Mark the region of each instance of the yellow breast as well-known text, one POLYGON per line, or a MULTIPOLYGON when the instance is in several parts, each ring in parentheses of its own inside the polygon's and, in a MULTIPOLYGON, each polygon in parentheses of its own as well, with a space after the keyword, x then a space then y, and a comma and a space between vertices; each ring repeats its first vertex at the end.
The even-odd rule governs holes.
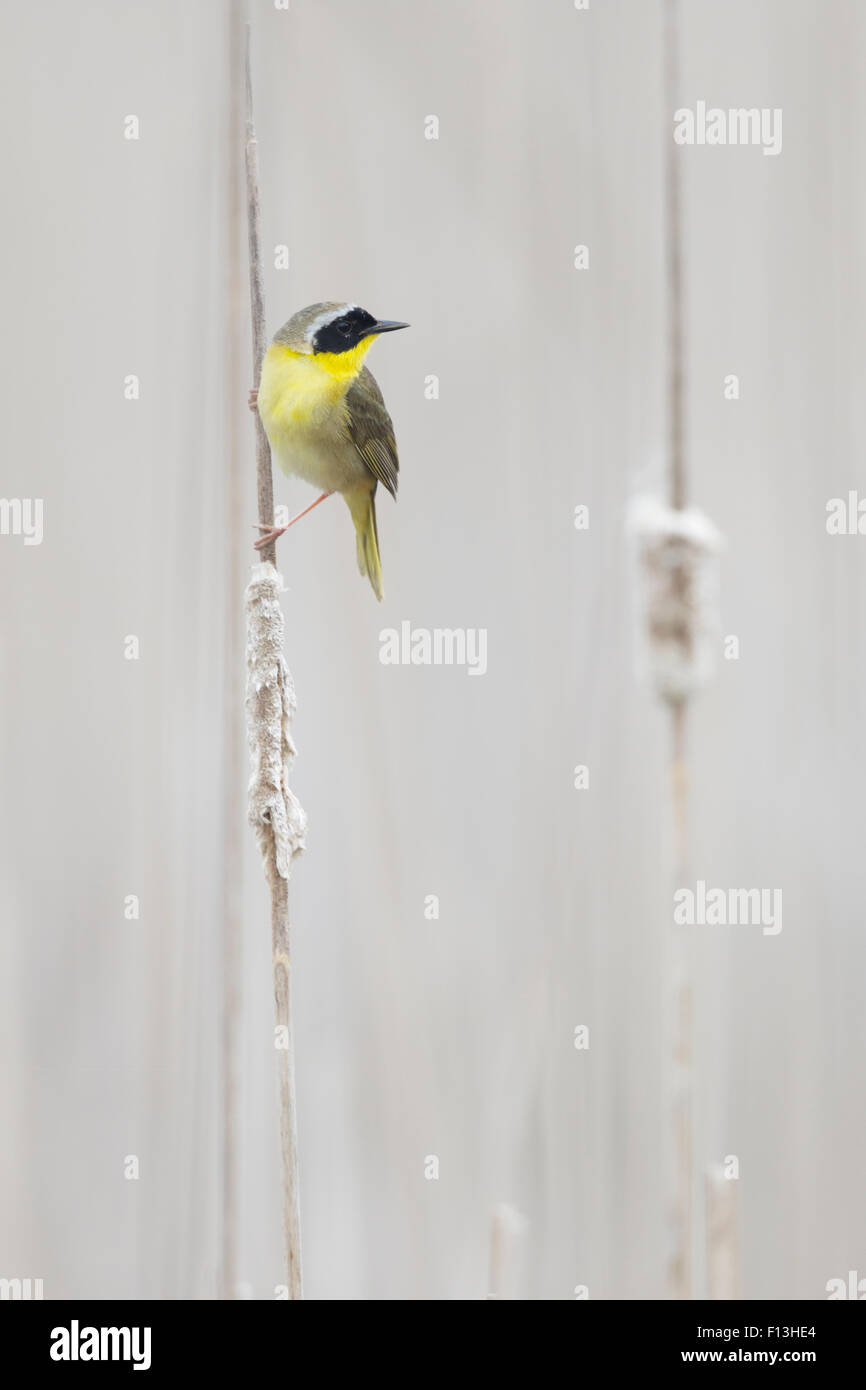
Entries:
POLYGON ((259 411, 272 445, 281 437, 307 432, 324 424, 340 406, 349 388, 358 375, 372 340, 368 339, 347 352, 336 354, 320 353, 316 354, 298 353, 278 343, 270 347, 264 359, 258 397, 259 411))
POLYGON ((362 344, 354 350, 338 354, 320 354, 298 353, 280 344, 272 345, 264 360, 258 395, 259 412, 276 461, 285 474, 299 477, 324 491, 346 491, 366 476, 365 466, 351 442, 345 396, 360 371, 369 344, 362 344))

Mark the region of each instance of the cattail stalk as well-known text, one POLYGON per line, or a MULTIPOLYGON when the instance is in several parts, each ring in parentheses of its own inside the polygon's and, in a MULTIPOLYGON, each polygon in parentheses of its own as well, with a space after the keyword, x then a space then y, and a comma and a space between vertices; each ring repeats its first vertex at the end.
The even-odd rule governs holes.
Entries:
MULTIPOLYGON (((295 708, 294 686, 282 653, 284 621, 280 600, 283 583, 275 567, 275 548, 273 543, 262 551, 262 563, 255 566, 247 591, 247 723, 252 769, 249 791, 249 820, 255 827, 269 888, 275 1013, 275 1048, 277 1057, 285 1272, 289 1299, 302 1298, 298 1152, 291 998, 291 968, 288 884, 293 857, 304 848, 305 814, 291 791, 288 779, 295 750, 290 729, 295 708)), ((261 252, 257 148, 253 111, 250 51, 250 27, 246 28, 246 142, 245 146, 253 364, 253 379, 258 384, 265 350, 265 321, 261 252)), ((255 413, 258 521, 265 527, 274 524, 273 485, 270 450, 260 419, 255 413)))
MULTIPOLYGON (((257 140, 254 121, 250 47, 250 27, 247 23, 246 30, 245 76, 246 94, 246 132, 245 153, 251 318, 252 336, 253 380, 257 385, 260 379, 266 344, 263 279, 260 240, 260 202, 259 198, 257 140)), ((262 526, 274 527, 273 481, 270 448, 259 414, 254 412, 256 440, 257 490, 258 521, 262 526)), ((260 550, 261 560, 275 566, 276 560, 275 541, 260 550)))

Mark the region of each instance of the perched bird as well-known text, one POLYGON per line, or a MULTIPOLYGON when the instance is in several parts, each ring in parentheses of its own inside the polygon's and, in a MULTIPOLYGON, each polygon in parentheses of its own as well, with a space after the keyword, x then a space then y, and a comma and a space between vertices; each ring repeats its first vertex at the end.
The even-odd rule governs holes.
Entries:
POLYGON ((343 495, 355 525, 358 563, 361 574, 367 576, 379 601, 383 594, 374 497, 380 481, 396 497, 399 464, 393 426, 378 385, 363 361, 377 335, 410 326, 400 322, 377 319, 355 304, 318 303, 299 311, 277 332, 265 356, 258 390, 250 393, 250 408, 257 408, 273 452, 284 473, 300 477, 323 490, 320 497, 285 526, 270 528, 255 544, 259 550, 272 542, 300 518, 336 491, 343 495))

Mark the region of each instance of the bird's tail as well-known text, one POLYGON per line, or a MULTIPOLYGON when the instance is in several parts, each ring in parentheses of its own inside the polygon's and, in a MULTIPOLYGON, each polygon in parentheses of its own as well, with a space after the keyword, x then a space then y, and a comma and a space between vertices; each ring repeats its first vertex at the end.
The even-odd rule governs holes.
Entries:
POLYGON ((368 577, 377 599, 381 601, 384 595, 378 540, 375 505, 375 486, 371 491, 364 489, 345 494, 356 530, 357 560, 360 573, 368 577))

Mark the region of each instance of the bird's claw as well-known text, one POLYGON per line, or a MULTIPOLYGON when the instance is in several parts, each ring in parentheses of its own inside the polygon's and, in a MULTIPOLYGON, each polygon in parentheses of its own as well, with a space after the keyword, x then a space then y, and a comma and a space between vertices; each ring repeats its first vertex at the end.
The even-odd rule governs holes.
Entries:
POLYGON ((256 550, 261 550, 266 548, 275 542, 288 528, 287 526, 277 527, 265 527, 259 524, 256 529, 262 530, 266 533, 253 543, 256 550))

